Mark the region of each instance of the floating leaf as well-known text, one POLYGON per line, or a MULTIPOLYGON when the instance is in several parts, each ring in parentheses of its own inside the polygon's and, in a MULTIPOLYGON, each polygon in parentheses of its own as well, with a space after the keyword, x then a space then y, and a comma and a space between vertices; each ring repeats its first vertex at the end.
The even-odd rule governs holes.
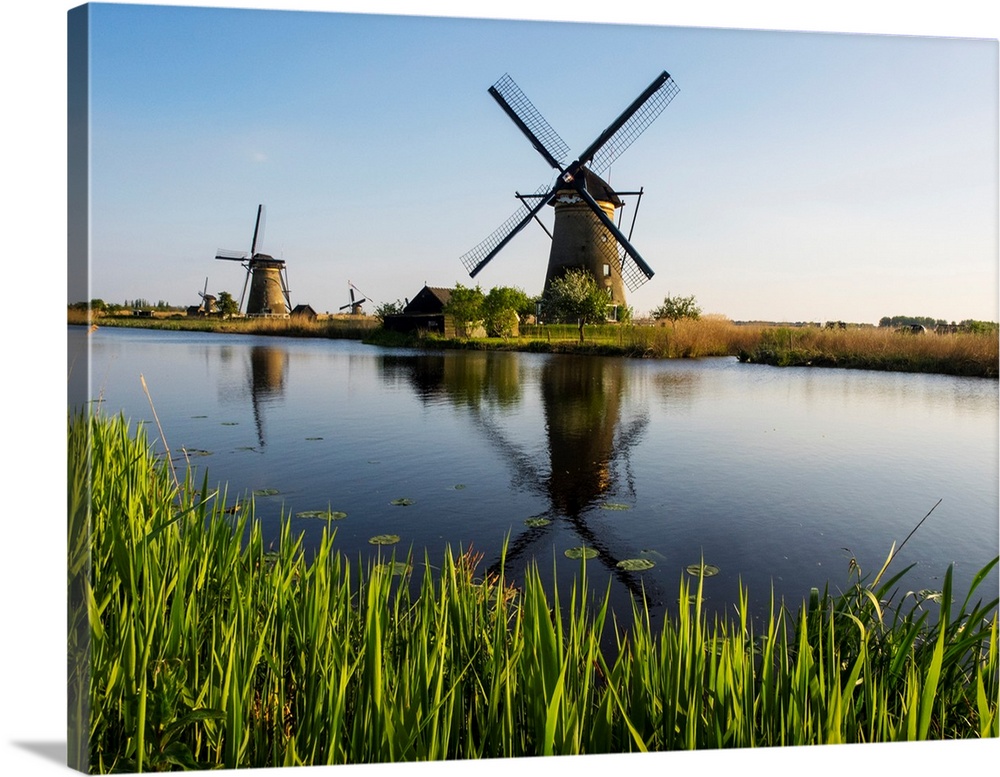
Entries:
POLYGON ((642 571, 647 570, 655 566, 654 562, 641 558, 634 558, 630 559, 624 559, 616 564, 617 567, 627 571, 642 571))
POLYGON ((608 502, 600 505, 600 508, 605 510, 620 511, 629 510, 630 506, 626 504, 608 502))
POLYGON ((272 488, 263 488, 252 491, 254 496, 271 496, 276 495, 280 493, 278 489, 272 488))
POLYGON ((411 571, 411 566, 403 562, 396 561, 392 562, 377 564, 374 567, 375 570, 388 573, 394 576, 406 574, 411 571))
POLYGON ((347 512, 335 511, 327 509, 329 510, 312 510, 299 512, 294 515, 299 518, 317 518, 333 520, 340 520, 347 517, 347 512))
POLYGON ((221 425, 226 426, 234 426, 238 425, 238 422, 226 421, 222 422, 221 421, 221 425))
POLYGON ((408 506, 414 503, 412 499, 406 498, 400 498, 391 501, 390 504, 394 506, 408 506))
POLYGON ((252 446, 241 446, 234 449, 237 451, 256 451, 257 449, 256 447, 252 446))
POLYGON ((209 417, 206 415, 195 415, 190 417, 193 419, 203 419, 209 417))
POLYGON ((378 535, 370 538, 368 543, 375 545, 390 545, 398 543, 400 539, 399 535, 388 534, 383 535, 378 535))
POLYGON ((457 484, 453 486, 452 487, 453 490, 462 490, 466 488, 467 487, 463 484, 457 484))
POLYGON ((524 524, 529 527, 534 528, 542 527, 550 524, 552 520, 541 516, 529 517, 524 522, 524 524))
POLYGON ((922 589, 915 594, 920 600, 940 602, 943 600, 943 591, 936 591, 928 589, 922 589))
POLYGON ((594 549, 583 546, 568 549, 564 551, 564 555, 568 558, 575 559, 588 559, 596 557, 599 553, 594 549))
POLYGON ((686 571, 693 576, 709 577, 719 574, 720 568, 714 565, 701 563, 702 564, 692 564, 686 567, 686 571))
POLYGON ((305 440, 310 441, 316 441, 323 440, 323 437, 306 437, 305 440))

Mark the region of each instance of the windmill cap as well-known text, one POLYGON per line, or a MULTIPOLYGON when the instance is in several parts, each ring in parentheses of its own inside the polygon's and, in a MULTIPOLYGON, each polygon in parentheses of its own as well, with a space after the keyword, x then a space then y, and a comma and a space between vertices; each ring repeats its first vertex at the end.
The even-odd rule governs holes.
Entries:
MULTIPOLYGON (((598 175, 586 167, 582 167, 578 175, 582 174, 584 178, 584 187, 596 200, 611 203, 617 208, 623 205, 622 201, 611 186, 598 175)), ((561 187, 557 186, 557 190, 561 187)), ((573 187, 566 187, 570 189, 573 187)))

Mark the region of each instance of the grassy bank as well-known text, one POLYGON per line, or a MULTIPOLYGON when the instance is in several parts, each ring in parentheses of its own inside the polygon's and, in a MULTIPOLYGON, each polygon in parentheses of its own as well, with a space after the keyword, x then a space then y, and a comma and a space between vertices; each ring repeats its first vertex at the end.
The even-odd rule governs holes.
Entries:
POLYGON ((346 316, 323 316, 311 320, 305 317, 273 318, 256 317, 252 318, 230 318, 191 316, 180 314, 161 314, 147 318, 128 315, 101 315, 92 317, 85 311, 70 309, 68 313, 68 323, 72 325, 91 325, 127 328, 149 328, 174 331, 195 331, 272 336, 315 337, 342 339, 363 339, 379 326, 377 319, 370 317, 346 316))
POLYGON ((446 339, 438 336, 405 336, 377 330, 367 339, 373 343, 422 347, 562 353, 583 353, 641 358, 693 358, 715 356, 735 356, 742 361, 783 367, 796 366, 830 367, 932 373, 991 378, 997 378, 1000 359, 1000 338, 994 333, 909 334, 888 328, 858 327, 843 329, 757 325, 738 325, 724 318, 708 317, 697 320, 681 320, 674 325, 590 325, 585 328, 585 341, 581 343, 576 325, 524 326, 517 338, 446 339))
POLYGON ((749 620, 748 592, 727 622, 702 615, 699 577, 679 581, 679 615, 654 632, 641 601, 625 623, 607 610, 607 580, 587 580, 585 561, 573 590, 553 592, 543 571, 532 565, 519 589, 502 576, 483 577, 474 554, 446 552, 442 557, 351 561, 338 552, 332 532, 308 555, 286 525, 277 547, 265 547, 250 501, 237 500, 154 457, 150 441, 120 418, 74 418, 69 422, 70 761, 96 772, 449 759, 998 736, 998 640, 995 598, 980 606, 975 588, 998 561, 984 568, 965 597, 953 593, 949 569, 940 594, 900 595, 902 571, 855 576, 842 597, 816 593, 800 610, 775 603, 769 623, 758 629, 749 620))
POLYGON ((587 325, 582 344, 576 325, 524 325, 518 337, 500 338, 450 339, 434 335, 405 335, 380 329, 377 319, 370 317, 326 317, 313 321, 298 319, 226 319, 177 316, 154 318, 124 316, 88 318, 85 311, 69 310, 69 323, 251 334, 359 339, 377 345, 449 349, 499 350, 556 353, 577 353, 644 358, 690 358, 733 355, 742 361, 783 367, 794 366, 831 367, 933 373, 978 377, 998 378, 1000 359, 1000 337, 995 333, 910 334, 885 327, 852 327, 837 330, 808 326, 738 325, 721 316, 707 316, 697 320, 679 320, 675 324, 587 325))

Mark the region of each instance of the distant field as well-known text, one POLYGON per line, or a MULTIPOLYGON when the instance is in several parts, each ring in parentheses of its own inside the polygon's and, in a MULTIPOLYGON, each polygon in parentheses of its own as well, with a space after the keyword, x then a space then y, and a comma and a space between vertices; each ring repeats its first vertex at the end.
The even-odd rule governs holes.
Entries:
MULTIPOLYGON (((1000 339, 996 330, 983 333, 962 332, 913 334, 885 327, 852 327, 832 329, 815 326, 783 326, 760 324, 736 324, 721 316, 706 316, 697 320, 679 320, 676 325, 653 322, 586 326, 582 344, 576 325, 523 325, 517 338, 446 339, 434 336, 404 336, 380 330, 378 318, 366 316, 321 316, 316 319, 230 319, 191 317, 175 314, 150 318, 99 316, 92 321, 98 325, 288 336, 360 339, 379 344, 428 347, 592 353, 643 358, 692 358, 712 356, 734 356, 745 362, 785 366, 832 367, 932 373, 997 378, 1000 359, 1000 339)), ((85 311, 69 310, 69 324, 91 324, 85 311)))

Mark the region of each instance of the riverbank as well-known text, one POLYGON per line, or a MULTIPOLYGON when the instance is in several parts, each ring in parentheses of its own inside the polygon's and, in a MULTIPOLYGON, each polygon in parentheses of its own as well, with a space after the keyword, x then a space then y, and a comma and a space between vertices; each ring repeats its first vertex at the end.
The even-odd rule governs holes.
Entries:
POLYGON ((608 609, 605 580, 588 581, 585 554, 576 586, 556 599, 533 564, 520 587, 478 571, 479 557, 466 551, 436 559, 386 556, 366 565, 339 554, 331 522, 317 552, 308 556, 286 522, 278 547, 265 547, 251 502, 193 478, 156 454, 142 427, 132 430, 123 418, 77 417, 69 420, 69 508, 71 766, 97 773, 184 768, 238 768, 818 744, 997 737, 1000 733, 996 599, 975 605, 976 586, 997 563, 995 559, 977 576, 965 598, 952 591, 949 568, 940 591, 896 596, 905 588, 905 570, 862 575, 838 598, 815 591, 797 614, 779 605, 759 629, 750 621, 747 591, 729 621, 710 620, 701 610, 701 568, 682 576, 677 600, 690 603, 653 632, 639 600, 627 631, 608 609))
POLYGON ((942 374, 997 379, 1000 374, 1000 339, 996 331, 979 333, 965 332, 911 334, 886 327, 852 327, 832 329, 810 326, 739 325, 719 316, 707 316, 697 320, 679 320, 676 324, 588 325, 581 343, 576 325, 523 325, 518 336, 509 338, 448 338, 426 334, 403 335, 383 330, 375 317, 338 316, 315 319, 230 319, 177 316, 157 318, 106 316, 89 320, 84 312, 70 310, 69 323, 280 336, 359 339, 376 345, 446 349, 504 350, 555 353, 576 353, 639 358, 693 358, 713 356, 734 356, 742 362, 785 367, 825 367, 942 374))

